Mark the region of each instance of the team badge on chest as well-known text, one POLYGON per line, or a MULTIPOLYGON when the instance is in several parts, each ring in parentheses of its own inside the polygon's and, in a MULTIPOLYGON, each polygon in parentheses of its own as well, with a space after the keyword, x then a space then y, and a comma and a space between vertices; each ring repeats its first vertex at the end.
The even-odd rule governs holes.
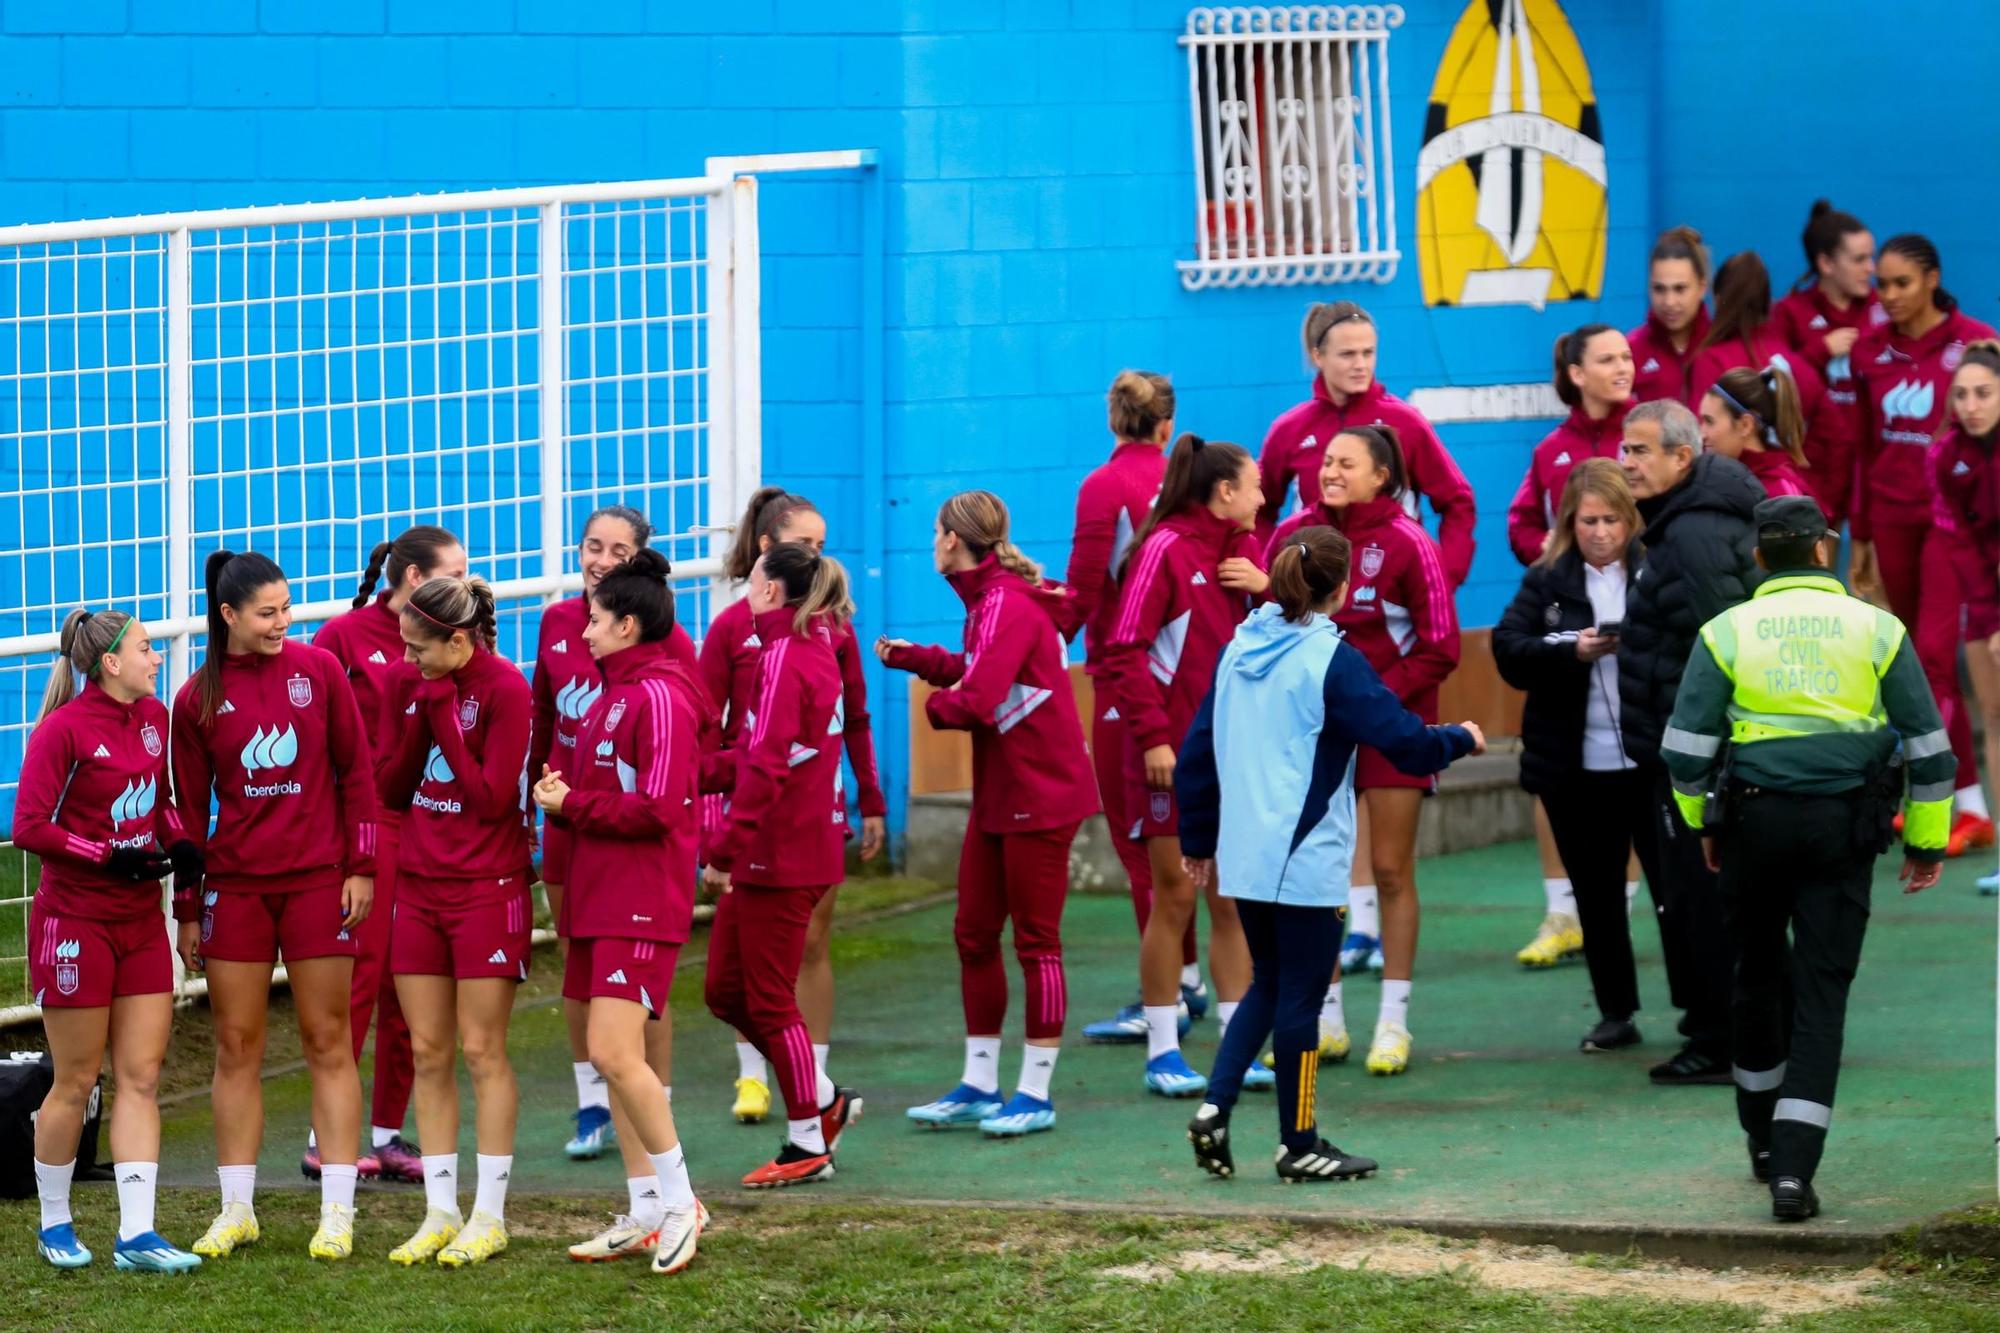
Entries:
POLYGON ((1359 567, 1364 578, 1373 579, 1382 571, 1386 555, 1382 548, 1371 545, 1363 548, 1360 555, 1359 567))
POLYGON ((156 757, 162 753, 162 741, 158 728, 150 723, 141 728, 140 736, 145 749, 149 755, 156 757))
POLYGON ((604 730, 608 732, 615 729, 624 716, 626 709, 626 702, 620 701, 613 704, 607 715, 604 730))
POLYGON ((312 682, 310 678, 295 675, 287 681, 287 694, 291 705, 300 708, 310 707, 313 700, 312 682))
POLYGON ((477 699, 469 698, 462 701, 459 710, 459 723, 462 731, 471 731, 477 723, 480 705, 477 699))

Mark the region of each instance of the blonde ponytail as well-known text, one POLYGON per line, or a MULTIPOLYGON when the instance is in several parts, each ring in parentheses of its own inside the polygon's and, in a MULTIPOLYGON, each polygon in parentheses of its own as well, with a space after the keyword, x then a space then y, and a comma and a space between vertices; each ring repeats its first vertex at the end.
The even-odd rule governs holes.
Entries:
POLYGON ((1009 541, 1010 516, 1004 502, 993 492, 982 490, 970 490, 950 496, 941 507, 937 517, 939 527, 958 536, 977 561, 990 554, 1003 567, 1035 586, 1043 584, 1042 568, 1009 541))
POLYGON ((78 607, 67 615, 61 627, 58 657, 53 665, 35 721, 37 725, 58 708, 76 696, 79 678, 87 679, 96 677, 102 657, 113 650, 122 638, 131 618, 127 613, 119 611, 94 612, 78 607))

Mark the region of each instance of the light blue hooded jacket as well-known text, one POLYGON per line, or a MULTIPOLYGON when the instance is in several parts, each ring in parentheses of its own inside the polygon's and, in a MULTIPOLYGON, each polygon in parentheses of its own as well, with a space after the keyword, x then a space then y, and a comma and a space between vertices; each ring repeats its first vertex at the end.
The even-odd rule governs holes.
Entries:
POLYGON ((1377 748, 1401 771, 1419 776, 1436 773, 1473 749, 1472 736, 1459 726, 1429 726, 1406 708, 1327 617, 1315 614, 1296 624, 1285 620, 1278 605, 1259 606, 1237 629, 1178 756, 1175 783, 1183 855, 1216 860, 1220 893, 1234 898, 1309 907, 1344 906, 1354 848, 1353 754, 1357 743, 1377 748))

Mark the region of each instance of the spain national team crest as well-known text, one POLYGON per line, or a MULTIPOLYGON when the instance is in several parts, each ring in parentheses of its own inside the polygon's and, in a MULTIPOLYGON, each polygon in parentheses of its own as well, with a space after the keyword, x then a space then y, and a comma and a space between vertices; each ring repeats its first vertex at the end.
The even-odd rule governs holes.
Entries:
POLYGON ((1363 577, 1371 580, 1380 574, 1384 564, 1385 554, 1383 549, 1372 545, 1363 548, 1360 554, 1359 567, 1363 577))
POLYGON ((1955 372, 1963 360, 1966 348, 1965 343, 1956 340, 1946 345, 1942 352, 1940 359, 1942 367, 1946 372, 1955 372))
POLYGON ((162 753, 162 741, 157 727, 152 724, 147 724, 141 728, 140 736, 143 745, 149 755, 156 757, 162 753))
POLYGON ((608 732, 615 729, 626 712, 626 704, 622 701, 613 704, 608 712, 604 728, 608 732))
POLYGON ((1171 796, 1168 792, 1151 792, 1150 797, 1150 816, 1153 823, 1166 823, 1170 818, 1172 813, 1171 796))
POLYGON ((55 963, 54 975, 58 991, 65 996, 76 994, 80 982, 79 966, 76 960, 80 953, 80 944, 74 940, 63 940, 54 949, 55 963))
POLYGON ((469 699, 462 700, 459 711, 459 723, 462 731, 469 731, 476 727, 480 705, 478 699, 469 699))
POLYGON ((1431 92, 1417 171, 1420 267, 1426 305, 1528 305, 1539 309, 1552 300, 1596 299, 1602 288, 1608 221, 1606 154, 1590 74, 1575 33, 1557 0, 1470 0, 1445 47, 1431 92))
POLYGON ((311 705, 313 698, 312 682, 309 677, 295 676, 288 680, 287 685, 288 698, 292 705, 299 708, 305 708, 311 705))

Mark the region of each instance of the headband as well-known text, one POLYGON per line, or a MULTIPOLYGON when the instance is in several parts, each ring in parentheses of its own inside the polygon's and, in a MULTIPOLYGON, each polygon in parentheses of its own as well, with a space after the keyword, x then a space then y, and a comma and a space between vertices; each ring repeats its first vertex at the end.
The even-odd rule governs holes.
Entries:
MULTIPOLYGON (((115 653, 133 622, 130 616, 120 627, 110 644, 100 653, 86 672, 80 673, 83 678, 94 679, 100 674, 103 656, 115 653)), ((86 624, 100 614, 93 612, 86 620, 86 624)))
POLYGON ((455 625, 443 621, 427 612, 412 600, 406 604, 406 608, 415 612, 420 616, 437 627, 445 630, 448 634, 462 631, 470 633, 468 627, 455 625))
MULTIPOLYGON (((1761 414, 1744 404, 1724 387, 1718 380, 1710 389, 1739 415, 1750 415, 1762 428, 1762 436, 1766 443, 1775 445, 1779 443, 1776 428, 1765 420, 1761 414)), ((1769 387, 1769 381, 1763 382, 1769 387)))

